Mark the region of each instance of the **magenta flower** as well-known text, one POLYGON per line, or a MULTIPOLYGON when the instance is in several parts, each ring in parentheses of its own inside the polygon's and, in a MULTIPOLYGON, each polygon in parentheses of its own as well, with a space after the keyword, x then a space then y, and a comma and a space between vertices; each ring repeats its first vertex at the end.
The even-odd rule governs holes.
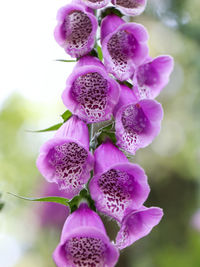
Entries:
POLYGON ((132 209, 137 209, 141 207, 148 196, 150 190, 144 170, 138 165, 130 163, 123 153, 110 142, 106 142, 98 147, 95 151, 94 155, 95 159, 95 175, 90 182, 89 188, 92 198, 95 202, 96 207, 99 211, 112 217, 121 222, 122 218, 132 209))
POLYGON ((66 84, 66 88, 62 95, 63 102, 69 110, 87 123, 91 123, 103 121, 110 119, 114 108, 118 101, 120 92, 120 88, 117 82, 109 77, 103 65, 97 58, 86 56, 79 60, 72 73, 67 80, 66 84))
POLYGON ((80 207, 68 217, 64 225, 61 236, 60 242, 53 254, 53 258, 55 262, 58 267, 75 267, 73 266, 81 267, 85 266, 92 267, 111 267, 115 266, 119 256, 119 252, 111 242, 110 242, 105 230, 104 226, 99 216, 93 211, 89 209, 86 203, 81 203, 80 207))
POLYGON ((90 52, 94 47, 96 31, 98 26, 97 20, 93 14, 86 9, 83 5, 75 3, 67 5, 61 8, 58 12, 57 17, 58 23, 55 29, 54 35, 56 40, 60 46, 64 48, 67 53, 72 57, 78 58, 90 52))
POLYGON ((162 209, 155 207, 146 208, 144 206, 138 210, 134 210, 131 212, 126 216, 124 218, 122 222, 120 230, 117 235, 116 240, 116 246, 120 249, 122 249, 133 244, 134 242, 150 233, 154 226, 156 226, 160 221, 162 219, 163 213, 162 209))
POLYGON ((63 124, 60 129, 56 133, 54 138, 48 141, 41 147, 39 155, 37 161, 37 166, 39 170, 44 177, 47 181, 56 183, 61 190, 65 190, 66 196, 67 198, 71 198, 79 192, 87 182, 90 177, 90 172, 93 167, 93 157, 89 151, 89 135, 87 125, 75 116, 74 116, 63 124))
POLYGON ((147 2, 147 0, 112 0, 112 4, 119 8, 125 15, 132 16, 136 16, 141 14, 145 9, 147 2))
POLYGON ((166 86, 169 81, 169 78, 171 73, 173 69, 173 58, 170 56, 159 56, 154 59, 149 58, 145 63, 137 68, 134 77, 133 82, 135 86, 134 87, 134 91, 138 99, 138 100, 145 99, 153 99, 158 96, 162 89, 166 86))
MULTIPOLYGON (((37 213, 38 214, 38 218, 42 227, 48 227, 48 226, 57 228, 61 227, 69 214, 69 207, 64 206, 57 203, 54 203, 44 202, 37 206, 36 214, 37 213)), ((58 189, 57 185, 54 183, 47 183, 45 180, 45 184, 39 186, 43 189, 41 190, 40 188, 40 193, 41 197, 55 196, 62 197, 67 197, 64 191, 58 189)))
POLYGON ((95 9, 99 9, 104 7, 111 1, 109 0, 79 0, 80 3, 83 3, 90 8, 95 9))
POLYGON ((112 74, 121 81, 127 80, 133 76, 136 66, 142 64, 146 58, 148 54, 148 45, 147 47, 148 35, 146 29, 142 25, 135 23, 127 23, 118 17, 114 15, 110 15, 105 17, 102 23, 101 28, 102 48, 104 59, 104 63, 106 68, 108 72, 112 74))
POLYGON ((163 117, 163 113, 162 106, 157 101, 148 99, 137 102, 133 90, 125 86, 121 86, 122 91, 121 92, 120 99, 117 106, 115 110, 115 127, 116 131, 117 145, 129 153, 134 154, 139 148, 143 148, 149 145, 158 134, 159 134, 161 126, 161 122, 163 117))

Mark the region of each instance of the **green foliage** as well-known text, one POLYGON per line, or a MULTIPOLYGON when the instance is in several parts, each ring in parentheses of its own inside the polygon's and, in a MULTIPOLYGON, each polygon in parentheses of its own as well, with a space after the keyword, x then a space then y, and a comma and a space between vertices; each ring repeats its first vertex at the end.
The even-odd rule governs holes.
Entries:
POLYGON ((68 110, 64 112, 61 116, 63 119, 65 123, 68 119, 69 121, 69 119, 72 115, 72 113, 68 110))
POLYGON ((69 200, 65 198, 56 196, 52 196, 41 198, 30 198, 19 196, 15 194, 9 192, 7 193, 20 199, 21 199, 29 201, 40 202, 52 202, 60 204, 67 206, 70 205, 68 204, 69 200))
POLYGON ((62 62, 69 62, 67 63, 72 62, 76 62, 78 60, 68 60, 58 59, 55 61, 62 62))
POLYGON ((98 56, 99 60, 103 61, 101 60, 103 60, 103 55, 101 47, 98 45, 96 45, 98 56))
POLYGON ((58 130, 62 125, 64 123, 59 123, 57 124, 56 124, 45 129, 42 130, 30 131, 27 132, 34 132, 38 133, 52 131, 58 130))

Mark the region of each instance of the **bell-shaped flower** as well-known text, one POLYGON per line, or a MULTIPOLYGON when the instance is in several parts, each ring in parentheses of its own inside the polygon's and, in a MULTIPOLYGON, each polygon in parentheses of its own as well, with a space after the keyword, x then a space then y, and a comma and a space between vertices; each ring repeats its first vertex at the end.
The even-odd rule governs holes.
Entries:
POLYGON ((137 96, 138 100, 145 99, 153 99, 157 97, 161 91, 167 84, 169 82, 169 78, 171 73, 173 69, 173 65, 174 65, 173 59, 171 56, 163 55, 164 56, 159 56, 153 59, 149 58, 145 63, 137 68, 135 72, 133 80, 134 88, 135 95, 137 96))
MULTIPOLYGON (((35 213, 37 214, 38 220, 41 226, 45 228, 50 227, 55 228, 53 229, 62 227, 66 219, 69 214, 69 207, 64 206, 57 203, 47 202, 45 202, 41 203, 40 201, 36 207, 35 213)), ((50 183, 45 181, 42 181, 46 183, 43 183, 39 185, 40 189, 38 190, 42 198, 43 197, 56 196, 61 197, 68 198, 63 190, 59 190, 58 186, 54 183, 50 183)))
POLYGON ((88 53, 93 49, 95 42, 95 38, 96 32, 98 25, 96 17, 83 5, 74 2, 70 4, 63 7, 58 11, 57 18, 58 23, 55 29, 54 34, 56 40, 60 46, 64 48, 67 53, 72 57, 78 58, 88 53))
POLYGON ((107 235, 103 224, 99 216, 93 211, 89 209, 86 203, 81 203, 78 209, 71 214, 67 219, 64 225, 61 236, 60 242, 53 254, 54 261, 58 267, 75 267, 73 266, 82 267, 86 266, 95 267, 114 267, 117 261, 119 256, 119 252, 117 248, 111 243, 107 235))
POLYGON ((56 183, 61 190, 65 190, 66 196, 67 198, 71 198, 79 192, 87 182, 90 177, 90 172, 93 167, 93 157, 89 150, 89 134, 88 129, 86 124, 80 120, 75 116, 73 116, 59 128, 54 137, 54 138, 48 141, 41 147, 39 155, 37 161, 37 166, 39 170, 44 177, 47 181, 56 183))
POLYGON ((103 65, 98 59, 90 56, 85 56, 80 59, 76 65, 72 73, 68 78, 66 84, 66 88, 62 95, 62 100, 65 105, 72 113, 76 115, 87 123, 91 123, 103 121, 111 119, 111 117, 113 110, 119 99, 120 89, 119 84, 115 80, 110 78, 103 65))
POLYGON ((156 207, 152 207, 148 208, 143 206, 138 210, 134 210, 125 216, 122 221, 120 230, 119 231, 116 238, 116 245, 120 250, 126 248, 126 247, 131 245, 136 241, 145 236, 149 234, 153 228, 154 227, 159 223, 163 216, 163 212, 162 209, 156 207))
POLYGON ((79 2, 87 6, 92 9, 99 9, 104 7, 107 6, 110 1, 111 0, 79 0, 79 2))
POLYGON ((147 99, 143 100, 137 101, 135 96, 133 90, 126 86, 122 85, 120 99, 115 109, 115 124, 117 143, 118 146, 131 154, 135 154, 138 149, 148 146, 159 133, 161 128, 161 123, 163 116, 163 110, 161 104, 154 100, 147 99))
POLYGON ((147 2, 147 0, 112 0, 112 4, 119 8, 122 13, 128 16, 136 16, 141 14, 145 9, 147 2))
POLYGON ((131 209, 137 209, 141 207, 148 196, 150 189, 147 181, 147 177, 144 171, 139 165, 130 163, 123 153, 116 147, 108 141, 101 145, 96 149, 94 154, 95 160, 94 176, 91 180, 89 184, 89 188, 91 196, 95 203, 97 210, 109 216, 114 218, 120 223, 122 219, 131 209))
POLYGON ((104 59, 104 63, 106 68, 108 72, 114 75, 119 81, 127 80, 130 78, 132 78, 136 67, 144 62, 148 54, 148 47, 147 43, 148 39, 148 35, 146 30, 141 24, 133 23, 127 23, 116 15, 108 15, 103 19, 101 27, 101 34, 102 50, 104 59))

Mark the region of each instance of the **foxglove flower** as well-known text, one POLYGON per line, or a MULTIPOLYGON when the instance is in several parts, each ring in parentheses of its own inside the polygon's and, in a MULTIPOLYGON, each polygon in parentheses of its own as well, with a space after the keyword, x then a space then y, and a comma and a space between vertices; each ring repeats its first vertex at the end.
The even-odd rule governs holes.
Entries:
POLYGON ((110 142, 106 142, 98 147, 95 151, 94 155, 95 159, 95 176, 90 180, 89 188, 92 198, 95 201, 96 209, 105 214, 114 218, 120 222, 125 215, 132 209, 137 209, 141 207, 148 196, 150 190, 144 170, 138 165, 130 163, 123 153, 110 142))
POLYGON ((109 0, 78 0, 90 8, 95 9, 99 9, 104 7, 111 1, 109 0))
POLYGON ((163 213, 162 209, 155 207, 153 207, 147 208, 143 206, 138 210, 134 210, 131 212, 126 216, 124 218, 122 222, 120 230, 117 235, 116 240, 116 246, 120 249, 122 249, 133 244, 134 242, 150 233, 154 226, 156 226, 160 221, 162 219, 163 213))
POLYGON ((75 116, 74 116, 63 124, 55 134, 54 138, 48 141, 41 147, 39 156, 37 160, 37 166, 39 170, 44 177, 47 181, 57 183, 60 189, 65 191, 67 198, 71 198, 79 192, 87 182, 90 176, 90 172, 93 167, 93 157, 89 151, 89 135, 87 125, 75 116))
POLYGON ((136 66, 142 64, 146 58, 148 54, 148 45, 147 47, 148 35, 146 29, 142 25, 135 23, 127 23, 115 15, 109 15, 104 18, 101 26, 102 50, 104 58, 104 63, 108 72, 114 75, 119 81, 127 80, 133 76, 136 66))
POLYGON ((166 86, 169 81, 169 78, 171 73, 173 69, 173 58, 170 56, 159 56, 153 59, 149 58, 145 63, 137 68, 135 72, 133 80, 134 88, 135 95, 137 96, 138 100, 145 99, 153 99, 158 96, 162 89, 166 86))
POLYGON ((112 4, 119 8, 125 15, 132 16, 136 16, 141 14, 145 9, 147 2, 147 0, 112 0, 112 4))
MULTIPOLYGON (((59 227, 63 226, 64 223, 66 219, 69 214, 69 207, 64 206, 57 203, 44 202, 37 206, 36 214, 37 213, 38 214, 38 218, 42 227, 55 227, 59 228, 59 227)), ((67 197, 64 191, 58 189, 57 185, 54 183, 47 183, 45 180, 45 184, 39 186, 43 189, 41 190, 40 188, 40 195, 43 197, 55 196, 62 197, 67 197)))
POLYGON ((88 53, 93 49, 95 41, 95 37, 98 24, 96 19, 94 15, 90 12, 82 5, 74 3, 61 8, 58 12, 57 17, 58 23, 55 30, 54 35, 56 40, 60 46, 64 48, 67 53, 72 57, 78 58, 88 53))
POLYGON ((117 82, 109 77, 103 65, 97 58, 86 56, 80 59, 74 69, 72 73, 68 78, 66 84, 66 88, 62 95, 63 102, 69 110, 87 123, 91 123, 98 122, 110 119, 114 108, 118 101, 120 92, 120 88, 117 82))
POLYGON ((63 228, 61 236, 60 242, 53 254, 54 261, 58 267, 75 267, 73 266, 82 267, 86 266, 95 267, 111 267, 115 266, 119 256, 119 252, 111 242, 110 242, 105 230, 104 226, 99 216, 93 211, 89 209, 86 203, 81 203, 78 209, 69 216, 66 221, 63 228))
POLYGON ((115 110, 115 127, 116 131, 117 145, 129 153, 134 154, 139 148, 143 148, 149 145, 158 134, 159 134, 161 126, 161 122, 163 117, 163 113, 162 106, 157 101, 148 99, 137 101, 135 100, 136 98, 132 90, 126 86, 121 86, 122 89, 119 102, 115 110))

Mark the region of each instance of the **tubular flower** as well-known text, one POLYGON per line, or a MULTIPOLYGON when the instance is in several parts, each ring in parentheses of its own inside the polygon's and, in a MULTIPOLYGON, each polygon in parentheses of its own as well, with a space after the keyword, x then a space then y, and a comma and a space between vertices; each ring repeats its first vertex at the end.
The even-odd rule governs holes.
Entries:
POLYGON ((53 254, 54 261, 58 267, 82 267, 86 266, 91 267, 111 267, 115 266, 119 256, 119 252, 115 247, 110 241, 107 235, 103 224, 100 218, 96 213, 89 209, 86 203, 81 203, 80 207, 68 217, 64 225, 61 236, 60 242, 53 254))
MULTIPOLYGON (((38 218, 40 223, 42 227, 57 227, 57 228, 61 227, 69 214, 69 207, 64 206, 57 203, 53 203, 45 202, 44 203, 40 203, 40 206, 37 206, 36 214, 37 213, 38 214, 38 218)), ((56 184, 54 183, 47 183, 45 180, 45 184, 40 185, 41 188, 42 186, 42 191, 40 188, 40 193, 43 197, 47 196, 51 196, 66 197, 66 195, 64 191, 59 190, 56 184)))
POLYGON ((122 218, 132 209, 137 209, 141 207, 148 196, 150 190, 144 170, 138 165, 129 163, 127 159, 121 151, 112 144, 110 142, 106 142, 98 147, 94 153, 95 161, 95 175, 90 182, 89 187, 90 192, 92 197, 95 202, 96 207, 99 211, 112 217, 121 222, 122 218))
POLYGON ((132 90, 125 86, 121 86, 122 90, 119 102, 115 111, 115 127, 116 131, 117 145, 129 153, 134 154, 139 148, 143 148, 149 145, 158 134, 159 134, 161 126, 161 122, 163 117, 163 113, 162 106, 157 101, 148 99, 144 100, 140 100, 139 102, 135 101, 135 96, 132 90))
POLYGON ((85 56, 79 60, 72 73, 67 80, 66 84, 66 88, 62 95, 63 102, 68 109, 79 117, 87 123, 99 122, 110 119, 114 108, 118 101, 120 92, 120 88, 117 82, 109 77, 103 65, 97 58, 93 58, 89 56, 85 56))
POLYGON ((75 3, 62 7, 58 12, 57 17, 58 23, 55 29, 54 35, 56 40, 60 46, 64 48, 67 53, 72 57, 78 58, 88 53, 93 49, 95 41, 95 37, 98 24, 96 19, 94 15, 90 12, 82 5, 75 3))
POLYGON ((56 133, 54 138, 48 141, 41 147, 39 156, 37 160, 37 166, 39 170, 44 177, 47 181, 57 183, 61 190, 65 190, 67 198, 71 198, 79 192, 87 182, 90 176, 90 171, 93 167, 93 157, 89 151, 89 135, 87 126, 80 120, 75 116, 74 116, 63 124, 60 129, 56 133))
POLYGON ((169 78, 171 73, 173 69, 173 58, 170 56, 159 56, 153 59, 149 58, 145 63, 137 68, 133 79, 133 83, 135 84, 134 89, 134 91, 138 99, 138 100, 145 99, 153 99, 158 96, 162 89, 166 86, 169 81, 169 78))
POLYGON ((128 215, 124 217, 123 221, 122 221, 120 230, 117 235, 116 240, 116 245, 119 249, 123 249, 128 246, 132 245, 134 242, 150 233, 154 226, 156 226, 160 221, 162 219, 163 213, 162 209, 156 207, 152 207, 148 208, 143 206, 139 210, 135 210, 131 211, 128 215))
POLYGON ((147 2, 147 0, 112 0, 112 4, 119 8, 125 15, 132 16, 136 16, 141 14, 145 9, 147 2))
POLYGON ((95 9, 99 9, 104 7, 111 1, 109 0, 78 0, 83 3, 90 8, 95 9))
POLYGON ((135 71, 135 67, 143 63, 146 58, 148 54, 148 45, 147 47, 148 35, 146 29, 142 25, 135 23, 127 23, 118 17, 114 15, 110 15, 103 19, 101 28, 102 48, 104 59, 104 63, 106 68, 108 72, 114 75, 117 79, 121 81, 126 80, 132 77, 135 71), (118 26, 116 29, 116 24, 118 26))

